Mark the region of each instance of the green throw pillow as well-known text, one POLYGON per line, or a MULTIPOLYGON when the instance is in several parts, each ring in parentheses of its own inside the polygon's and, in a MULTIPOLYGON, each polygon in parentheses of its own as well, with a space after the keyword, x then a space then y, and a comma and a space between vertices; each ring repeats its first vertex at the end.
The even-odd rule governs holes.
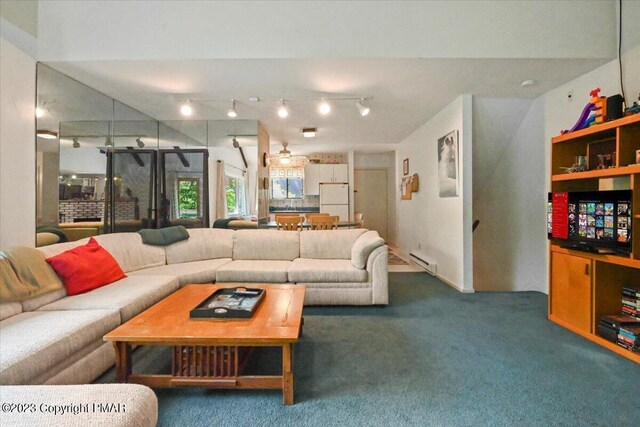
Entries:
POLYGON ((138 233, 142 236, 143 243, 155 246, 166 246, 189 238, 190 236, 187 230, 184 226, 180 225, 178 226, 174 226, 161 229, 147 229, 139 230, 138 233))

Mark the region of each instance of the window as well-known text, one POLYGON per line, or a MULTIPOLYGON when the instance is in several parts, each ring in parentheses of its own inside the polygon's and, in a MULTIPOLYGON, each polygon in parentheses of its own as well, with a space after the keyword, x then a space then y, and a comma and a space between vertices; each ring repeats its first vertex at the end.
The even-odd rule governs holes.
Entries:
POLYGON ((236 176, 227 175, 225 181, 227 204, 227 211, 229 215, 240 215, 246 213, 245 207, 244 178, 236 176))
POLYGON ((288 178, 284 177, 271 178, 272 198, 275 199, 302 199, 304 195, 303 186, 303 178, 299 177, 288 178))
POLYGON ((178 217, 182 219, 197 218, 199 217, 200 193, 199 183, 198 179, 192 178, 178 178, 178 217))

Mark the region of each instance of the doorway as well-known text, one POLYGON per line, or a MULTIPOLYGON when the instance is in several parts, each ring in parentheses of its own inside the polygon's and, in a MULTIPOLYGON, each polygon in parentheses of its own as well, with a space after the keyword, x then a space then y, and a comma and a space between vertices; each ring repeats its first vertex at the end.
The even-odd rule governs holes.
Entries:
POLYGON ((355 201, 355 212, 363 213, 364 227, 372 230, 376 230, 383 239, 387 240, 388 236, 388 182, 387 169, 355 169, 355 181, 354 185, 355 201))

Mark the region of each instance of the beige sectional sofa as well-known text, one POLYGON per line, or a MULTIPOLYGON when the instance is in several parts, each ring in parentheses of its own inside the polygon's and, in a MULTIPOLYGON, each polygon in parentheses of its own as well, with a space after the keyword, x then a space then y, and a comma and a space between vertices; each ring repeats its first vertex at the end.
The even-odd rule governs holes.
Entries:
MULTIPOLYGON (((307 287, 305 304, 383 305, 388 303, 387 276, 388 249, 376 232, 363 229, 347 230, 290 232, 266 230, 189 229, 190 239, 164 247, 144 245, 138 233, 121 233, 96 236, 96 240, 112 254, 128 277, 84 294, 67 296, 63 289, 23 301, 0 304, 0 384, 75 384, 91 382, 114 364, 114 352, 110 343, 104 343, 102 338, 105 334, 188 283, 288 283, 301 284, 307 287)), ((86 243, 86 239, 75 242, 64 243, 38 248, 44 255, 49 257, 86 243)))

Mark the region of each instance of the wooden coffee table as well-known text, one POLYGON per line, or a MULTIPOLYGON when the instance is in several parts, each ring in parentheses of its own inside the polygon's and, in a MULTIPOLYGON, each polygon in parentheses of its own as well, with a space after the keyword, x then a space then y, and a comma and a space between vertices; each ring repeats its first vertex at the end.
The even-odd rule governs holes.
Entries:
POLYGON ((235 287, 240 285, 208 285, 199 284, 185 286, 106 335, 103 340, 113 342, 116 353, 117 381, 144 384, 153 388, 182 387, 189 386, 215 388, 260 389, 283 389, 283 402, 288 405, 294 402, 293 344, 298 341, 302 331, 302 315, 305 287, 298 285, 246 285, 266 289, 266 297, 251 319, 226 320, 212 319, 191 319, 188 312, 218 289, 225 287, 235 287), (172 347, 172 374, 132 374, 132 345, 155 345, 172 347), (282 375, 243 375, 243 370, 253 347, 282 347, 282 375))

